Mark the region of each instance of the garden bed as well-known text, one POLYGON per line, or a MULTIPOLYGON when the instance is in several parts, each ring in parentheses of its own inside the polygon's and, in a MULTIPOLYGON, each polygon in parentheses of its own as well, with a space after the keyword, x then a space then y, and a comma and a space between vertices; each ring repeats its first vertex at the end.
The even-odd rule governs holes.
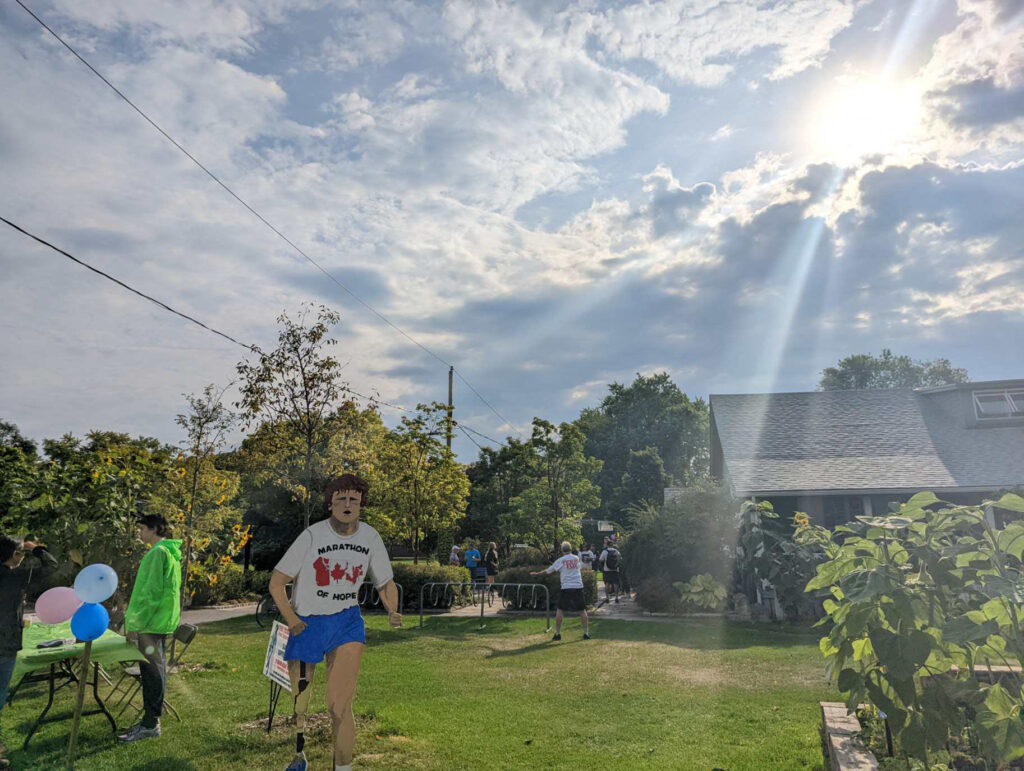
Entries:
POLYGON ((822 718, 822 737, 824 749, 831 771, 862 771, 877 770, 879 765, 875 755, 868 750, 861 735, 862 728, 857 716, 849 713, 846 704, 839 702, 820 702, 822 718))

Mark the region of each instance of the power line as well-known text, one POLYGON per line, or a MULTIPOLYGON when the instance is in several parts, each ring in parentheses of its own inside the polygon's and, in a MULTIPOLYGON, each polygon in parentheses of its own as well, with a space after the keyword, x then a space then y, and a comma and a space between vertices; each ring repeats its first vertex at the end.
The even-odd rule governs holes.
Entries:
POLYGON ((505 446, 505 443, 487 436, 476 430, 470 427, 460 423, 456 423, 459 427, 469 431, 494 444, 501 446, 505 446))
POLYGON ((484 450, 483 446, 478 443, 462 426, 457 426, 470 441, 475 445, 482 451, 484 450))
MULTIPOLYGON (((42 238, 28 231, 4 217, 0 216, 0 220, 8 226, 76 263, 163 309, 172 313, 253 353, 259 352, 255 346, 243 343, 231 336, 204 323, 189 315, 179 311, 165 303, 139 290, 101 270, 89 264, 42 238)), ((390 403, 378 398, 365 395, 346 387, 345 390, 368 401, 405 412, 411 411, 406 408, 390 403)))
POLYGON ((205 324, 189 315, 179 311, 159 300, 92 266, 42 238, 33 234, 0 215, 0 220, 12 228, 80 265, 156 305, 233 343, 252 352, 256 352, 255 347, 241 342, 229 335, 205 324))
POLYGON ((510 421, 499 413, 460 373, 458 369, 454 369, 455 373, 459 378, 486 406, 508 426, 512 427, 513 425, 510 421))
MULTIPOLYGON (((287 244, 351 297, 376 316, 419 348, 444 365, 452 367, 452 364, 412 337, 352 291, 290 239, 243 199, 152 119, 125 94, 115 86, 21 0, 15 0, 24 10, 97 77, 113 91, 148 123, 240 204, 244 207, 287 244)), ((508 425, 512 425, 510 421, 500 415, 462 375, 457 372, 458 376, 485 405, 508 425)))

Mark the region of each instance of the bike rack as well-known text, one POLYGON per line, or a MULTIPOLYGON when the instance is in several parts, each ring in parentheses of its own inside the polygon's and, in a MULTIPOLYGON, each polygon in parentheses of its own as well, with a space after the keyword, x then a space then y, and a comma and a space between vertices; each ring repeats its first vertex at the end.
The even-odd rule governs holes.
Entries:
MULTIPOLYGON (((366 610, 376 605, 380 600, 380 594, 378 589, 369 581, 365 581, 360 585, 359 594, 357 601, 359 606, 366 610)), ((404 593, 404 587, 400 584, 395 582, 398 592, 398 613, 403 609, 404 593)))
POLYGON ((483 629, 487 626, 483 623, 487 594, 494 589, 500 587, 499 596, 506 602, 505 591, 512 586, 516 592, 516 602, 519 606, 523 588, 531 588, 530 608, 536 608, 537 590, 542 589, 545 611, 546 631, 550 631, 551 626, 550 595, 548 587, 543 584, 529 583, 499 583, 483 584, 471 582, 429 582, 421 585, 419 600, 419 628, 424 626, 424 592, 430 586, 430 600, 433 607, 437 607, 437 597, 438 587, 443 588, 442 597, 446 599, 449 592, 455 593, 455 587, 462 588, 469 587, 471 592, 480 589, 480 624, 478 631, 483 629))

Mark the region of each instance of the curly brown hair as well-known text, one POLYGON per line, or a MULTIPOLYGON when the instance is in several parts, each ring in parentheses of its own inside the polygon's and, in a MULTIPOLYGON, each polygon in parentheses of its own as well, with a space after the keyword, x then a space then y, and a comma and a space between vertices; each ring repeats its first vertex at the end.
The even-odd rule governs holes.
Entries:
POLYGON ((361 493, 361 507, 366 506, 368 501, 369 485, 367 482, 357 475, 346 473, 332 479, 328 481, 324 488, 324 504, 325 512, 329 515, 331 512, 331 503, 334 493, 347 490, 355 490, 361 493))

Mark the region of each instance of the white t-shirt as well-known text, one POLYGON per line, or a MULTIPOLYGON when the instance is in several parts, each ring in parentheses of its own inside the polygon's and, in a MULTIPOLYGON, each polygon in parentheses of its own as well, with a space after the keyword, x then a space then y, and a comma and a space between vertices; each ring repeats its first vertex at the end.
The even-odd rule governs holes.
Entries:
POLYGON ((579 555, 585 569, 591 569, 596 556, 592 550, 586 549, 588 550, 581 551, 579 555))
POLYGON ((566 589, 583 589, 584 587, 581 572, 581 561, 579 556, 571 553, 560 557, 544 572, 549 573, 560 571, 560 576, 561 588, 566 589))
POLYGON ((358 589, 368 575, 378 589, 393 579, 393 573, 386 548, 378 532, 367 524, 360 522, 355 533, 349 536, 340 536, 332 528, 328 519, 312 525, 301 533, 274 568, 295 579, 291 598, 298 615, 331 615, 358 604, 358 589))

